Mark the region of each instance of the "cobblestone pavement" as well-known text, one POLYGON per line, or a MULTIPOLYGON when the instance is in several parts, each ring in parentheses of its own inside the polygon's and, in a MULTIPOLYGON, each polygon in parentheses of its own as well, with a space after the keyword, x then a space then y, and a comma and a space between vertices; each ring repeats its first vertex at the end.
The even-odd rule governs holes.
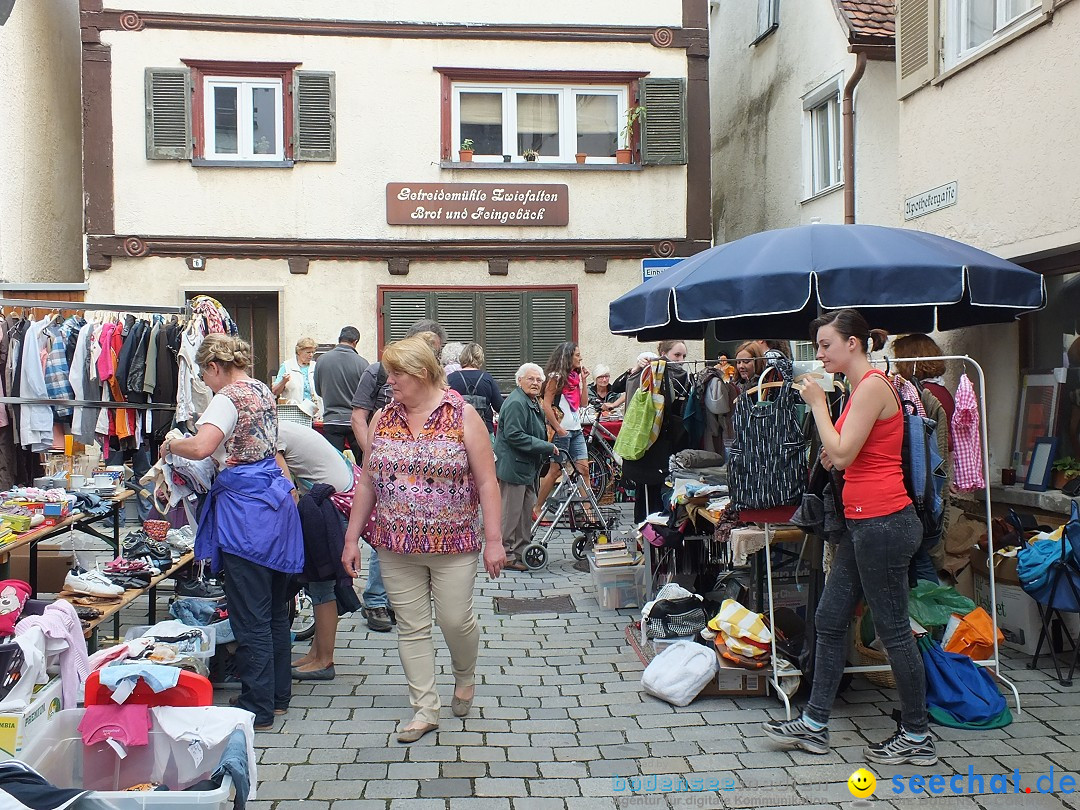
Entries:
MULTIPOLYGON (((411 717, 394 634, 369 632, 359 615, 341 620, 334 682, 296 683, 290 712, 274 731, 258 733, 259 778, 258 798, 250 810, 614 810, 618 808, 678 808, 851 807, 854 802, 845 781, 862 764, 861 746, 891 734, 896 695, 859 678, 837 699, 831 727, 834 750, 826 756, 777 750, 761 735, 760 722, 784 716, 776 697, 700 698, 681 710, 643 694, 638 684, 643 666, 625 640, 624 630, 636 610, 609 611, 598 607, 588 574, 573 570, 568 535, 562 532, 552 545, 550 565, 542 573, 508 573, 494 583, 479 575, 475 598, 481 629, 476 701, 468 719, 454 719, 448 708, 453 684, 446 646, 436 634, 440 690, 444 702, 440 730, 409 746, 394 740, 396 724, 411 717), (494 612, 494 596, 532 597, 557 594, 572 595, 576 613, 503 616, 494 612), (652 777, 728 780, 729 790, 662 791, 652 777)), ((1027 658, 1011 657, 1005 670, 1021 689, 1024 711, 1005 729, 977 732, 935 727, 941 764, 922 772, 946 775, 945 788, 934 805, 947 808, 1080 807, 1074 795, 1037 795, 1037 775, 1080 771, 1080 685, 1066 689, 1044 673, 1024 669, 1027 658), (992 795, 991 774, 1011 774, 1017 768, 1032 795, 992 795), (986 777, 979 795, 968 793, 968 768, 986 777), (947 778, 960 773, 963 795, 952 795, 947 778)), ((874 807, 910 807, 927 797, 895 796, 891 776, 919 774, 918 769, 880 767, 874 807)), ((215 700, 223 704, 231 693, 218 691, 215 700)))

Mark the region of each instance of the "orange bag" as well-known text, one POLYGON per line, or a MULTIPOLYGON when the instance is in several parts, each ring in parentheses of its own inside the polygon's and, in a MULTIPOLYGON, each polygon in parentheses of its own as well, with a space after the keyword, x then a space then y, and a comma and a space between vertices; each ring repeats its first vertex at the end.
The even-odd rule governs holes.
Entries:
MULTIPOLYGON (((993 624, 990 615, 981 607, 977 607, 972 612, 961 618, 959 625, 944 649, 948 652, 952 652, 966 655, 976 661, 985 660, 991 658, 993 654, 993 624)), ((997 634, 999 646, 1004 640, 1004 635, 999 629, 997 634)))

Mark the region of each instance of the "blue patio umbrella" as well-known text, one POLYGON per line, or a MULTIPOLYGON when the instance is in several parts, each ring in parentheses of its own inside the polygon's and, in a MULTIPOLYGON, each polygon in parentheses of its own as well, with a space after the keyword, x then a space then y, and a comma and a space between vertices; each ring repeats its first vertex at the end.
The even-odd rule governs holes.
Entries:
POLYGON ((915 230, 868 225, 815 224, 763 232, 717 246, 686 259, 613 301, 609 309, 609 331, 644 341, 668 338, 701 338, 711 323, 718 339, 752 338, 807 339, 809 322, 825 310, 853 307, 860 309, 872 325, 893 333, 924 332, 1011 321, 1046 305, 1043 276, 999 257, 944 237, 915 230))

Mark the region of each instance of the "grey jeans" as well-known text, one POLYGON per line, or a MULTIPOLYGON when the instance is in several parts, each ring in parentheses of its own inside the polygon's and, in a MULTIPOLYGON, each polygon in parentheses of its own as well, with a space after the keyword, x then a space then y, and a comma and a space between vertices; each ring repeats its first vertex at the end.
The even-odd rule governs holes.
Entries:
POLYGON ((815 616, 817 638, 812 693, 806 708, 807 716, 820 723, 827 723, 845 665, 847 633, 858 600, 864 595, 873 615, 874 625, 887 653, 900 696, 902 725, 909 732, 922 735, 928 731, 925 673, 922 658, 911 630, 908 615, 908 566, 922 539, 922 526, 912 505, 885 517, 847 520, 848 531, 838 545, 815 616))

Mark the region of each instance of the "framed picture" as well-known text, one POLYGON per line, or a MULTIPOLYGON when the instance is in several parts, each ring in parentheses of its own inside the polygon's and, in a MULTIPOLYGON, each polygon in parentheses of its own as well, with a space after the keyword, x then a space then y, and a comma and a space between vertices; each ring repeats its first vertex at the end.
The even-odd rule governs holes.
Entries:
POLYGON ((1027 480, 1028 466, 1037 440, 1041 437, 1053 437, 1057 428, 1060 387, 1053 371, 1041 372, 1030 372, 1023 375, 1016 418, 1013 453, 1013 466, 1021 480, 1027 480))
POLYGON ((1057 446, 1057 438, 1041 437, 1036 440, 1032 451, 1025 481, 1024 489, 1032 491, 1046 491, 1049 485, 1057 446))

